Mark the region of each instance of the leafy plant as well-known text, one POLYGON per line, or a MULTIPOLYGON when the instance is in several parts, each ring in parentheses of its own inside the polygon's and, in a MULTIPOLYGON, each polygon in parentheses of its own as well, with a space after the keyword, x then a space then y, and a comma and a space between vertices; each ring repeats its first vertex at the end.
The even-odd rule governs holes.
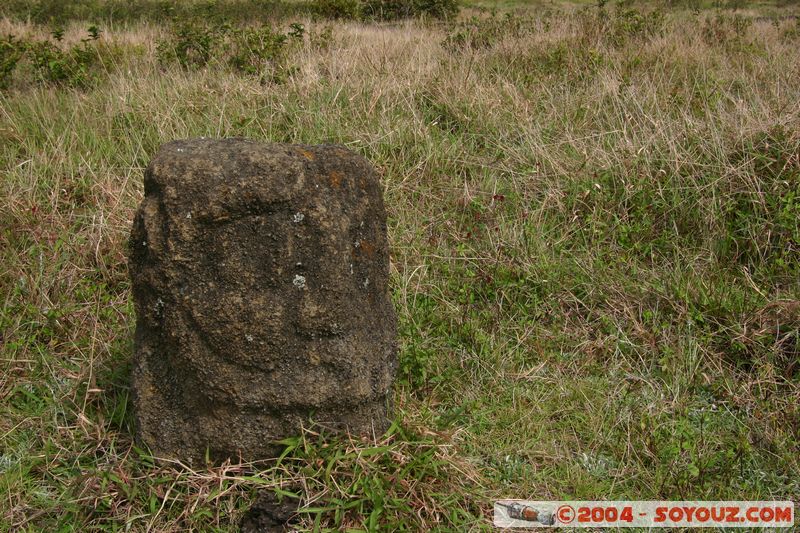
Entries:
POLYGON ((181 21, 173 26, 171 34, 165 39, 158 42, 157 47, 157 55, 160 62, 165 63, 176 61, 185 67, 199 67, 204 66, 208 63, 221 40, 221 32, 219 27, 212 27, 195 20, 181 21))
POLYGON ((91 41, 92 40, 98 40, 100 35, 101 31, 99 27, 95 25, 91 25, 87 30, 90 36, 91 41))
POLYGON ((0 89, 4 89, 9 86, 13 72, 26 50, 26 44, 15 39, 14 35, 9 35, 0 41, 0 89))
POLYGON ((280 61, 287 43, 287 36, 275 31, 269 26, 263 26, 259 28, 246 29, 235 32, 232 37, 230 63, 236 70, 248 74, 254 75, 262 73, 267 67, 280 61))
POLYGON ((89 31, 90 38, 81 40, 79 44, 65 50, 47 41, 38 42, 30 44, 27 49, 37 80, 43 82, 74 87, 87 87, 92 84, 96 77, 93 67, 98 62, 98 52, 92 44, 100 30, 94 25, 89 31))
POLYGON ((288 33, 284 34, 267 24, 258 27, 236 28, 229 24, 211 24, 196 20, 182 22, 175 25, 171 34, 157 44, 157 54, 160 62, 164 65, 174 61, 186 68, 201 68, 212 62, 228 65, 237 72, 254 76, 260 76, 262 82, 282 83, 297 69, 287 64, 287 55, 290 48, 303 42, 306 30, 303 24, 297 22, 290 24, 288 33))
POLYGON ((50 33, 50 34, 53 38, 55 41, 59 42, 63 41, 63 39, 65 32, 64 28, 60 26, 56 26, 50 33))
POLYGON ((775 128, 767 132, 762 132, 746 143, 732 158, 733 162, 749 169, 751 174, 745 183, 728 192, 724 211, 726 232, 718 244, 717 253, 719 260, 741 263, 754 268, 763 268, 772 276, 787 275, 790 279, 800 273, 800 181, 800 153, 796 138, 784 128, 775 128))
POLYGON ((305 27, 303 24, 295 22, 295 23, 290 24, 290 31, 288 32, 288 36, 295 39, 302 40, 305 34, 305 27))

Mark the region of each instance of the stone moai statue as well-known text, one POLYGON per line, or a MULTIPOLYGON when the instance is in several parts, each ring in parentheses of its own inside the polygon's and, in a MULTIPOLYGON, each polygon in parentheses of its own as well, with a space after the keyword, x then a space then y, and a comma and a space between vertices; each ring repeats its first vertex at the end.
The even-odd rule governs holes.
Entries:
POLYGON ((197 463, 207 455, 213 460, 255 460, 273 458, 282 449, 275 441, 298 434, 311 420, 325 427, 360 434, 381 434, 387 427, 396 362, 396 319, 388 291, 389 257, 385 211, 378 177, 366 160, 342 147, 265 144, 242 139, 172 141, 162 147, 145 172, 145 197, 136 214, 130 241, 130 271, 137 318, 133 386, 137 435, 157 456, 197 463))

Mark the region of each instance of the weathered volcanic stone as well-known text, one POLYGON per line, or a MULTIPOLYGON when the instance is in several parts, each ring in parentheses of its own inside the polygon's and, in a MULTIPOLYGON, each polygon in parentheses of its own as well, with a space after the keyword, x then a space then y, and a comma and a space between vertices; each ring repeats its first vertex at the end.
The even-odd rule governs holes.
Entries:
POLYGON ((212 460, 273 458, 281 449, 274 441, 297 434, 310 420, 330 428, 361 434, 381 433, 387 428, 391 386, 396 364, 396 319, 387 289, 389 262, 385 212, 379 180, 366 160, 342 147, 265 144, 242 139, 173 141, 163 146, 145 172, 145 197, 136 215, 131 236, 130 270, 137 317, 133 386, 138 437, 158 456, 193 462, 202 461, 207 449, 212 460))

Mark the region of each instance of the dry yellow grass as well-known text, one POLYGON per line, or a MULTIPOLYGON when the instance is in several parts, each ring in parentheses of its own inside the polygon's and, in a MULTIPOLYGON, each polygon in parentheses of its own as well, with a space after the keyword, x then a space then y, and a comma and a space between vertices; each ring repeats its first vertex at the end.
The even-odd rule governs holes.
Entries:
MULTIPOLYGON (((3 305, 0 362, 0 521, 6 529, 232 530, 257 491, 280 487, 302 495, 303 527, 421 530, 432 527, 460 530, 485 528, 492 498, 800 499, 798 327, 800 232, 800 34, 795 20, 751 20, 753 13, 674 11, 661 23, 644 8, 642 24, 623 10, 539 11, 454 26, 410 22, 388 25, 301 20, 308 31, 302 43, 287 46, 285 78, 273 82, 238 73, 221 60, 193 70, 158 62, 157 43, 169 33, 169 25, 138 23, 105 30, 98 41, 100 79, 86 90, 37 83, 31 66, 23 63, 0 100, 0 297, 3 305), (125 257, 132 213, 140 198, 142 169, 160 144, 175 138, 236 135, 282 142, 339 142, 367 156, 381 172, 390 216, 392 287, 401 322, 401 369, 397 391, 400 431, 377 442, 321 441, 310 431, 280 465, 228 465, 196 471, 153 464, 131 441, 127 378, 132 322, 125 257)), ((31 41, 48 39, 49 28, 2 18, 0 32, 31 41)), ((62 47, 84 39, 86 23, 68 23, 62 47)))

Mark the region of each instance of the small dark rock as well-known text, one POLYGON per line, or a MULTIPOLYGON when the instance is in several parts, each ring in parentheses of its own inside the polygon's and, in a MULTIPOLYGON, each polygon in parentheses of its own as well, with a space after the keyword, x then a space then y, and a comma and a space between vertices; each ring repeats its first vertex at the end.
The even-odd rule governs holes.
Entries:
POLYGON ((286 498, 280 503, 276 494, 272 492, 261 492, 255 502, 243 517, 240 526, 241 533, 279 533, 290 530, 290 522, 297 515, 298 501, 286 498))

